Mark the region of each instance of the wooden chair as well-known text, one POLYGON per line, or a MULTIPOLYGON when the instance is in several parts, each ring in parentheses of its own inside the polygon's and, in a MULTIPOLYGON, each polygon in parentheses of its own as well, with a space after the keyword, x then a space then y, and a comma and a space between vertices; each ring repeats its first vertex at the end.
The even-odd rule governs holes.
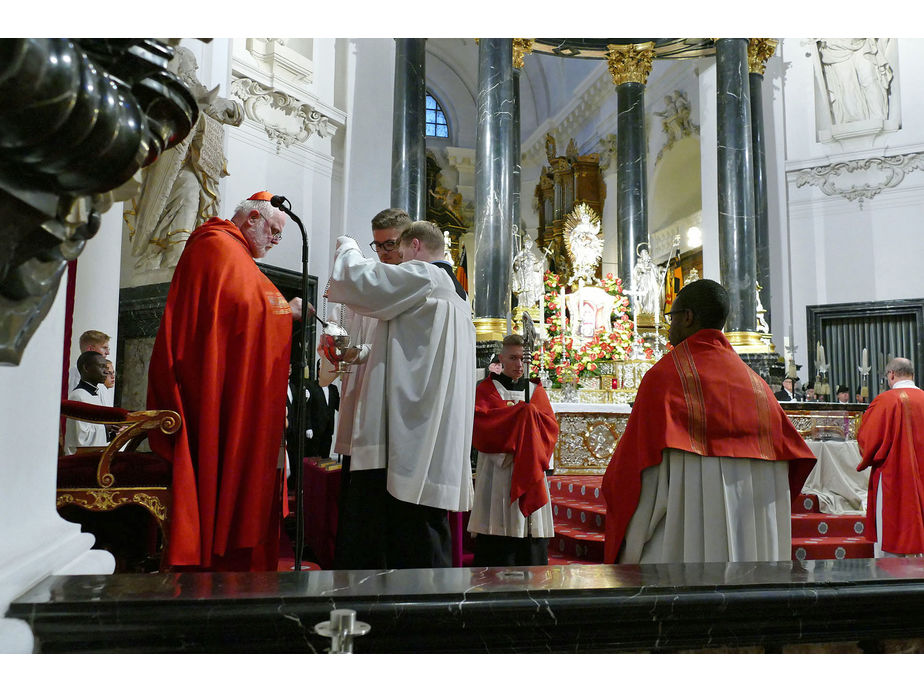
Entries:
POLYGON ((158 549, 162 568, 166 555, 171 489, 172 470, 168 461, 152 452, 139 452, 137 448, 152 430, 157 429, 166 434, 175 434, 181 426, 180 416, 176 412, 168 410, 134 411, 62 399, 61 416, 75 420, 119 427, 111 442, 106 447, 78 448, 75 454, 63 455, 63 438, 58 463, 56 505, 59 512, 71 506, 94 512, 109 512, 125 506, 141 506, 155 519, 162 538, 158 549))

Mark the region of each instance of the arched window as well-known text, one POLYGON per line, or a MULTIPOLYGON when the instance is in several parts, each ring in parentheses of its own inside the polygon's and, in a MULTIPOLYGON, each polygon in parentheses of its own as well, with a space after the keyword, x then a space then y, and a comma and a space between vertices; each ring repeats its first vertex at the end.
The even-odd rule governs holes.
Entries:
POLYGON ((427 91, 426 98, 426 135, 435 137, 448 138, 448 124, 443 109, 434 97, 427 91))

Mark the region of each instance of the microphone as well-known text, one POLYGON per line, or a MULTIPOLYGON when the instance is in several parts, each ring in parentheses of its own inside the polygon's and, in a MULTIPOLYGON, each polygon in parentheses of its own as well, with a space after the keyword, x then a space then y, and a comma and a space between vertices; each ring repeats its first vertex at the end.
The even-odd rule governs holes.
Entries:
POLYGON ((276 208, 282 208, 283 203, 288 201, 286 197, 278 195, 273 195, 270 200, 271 205, 276 208))

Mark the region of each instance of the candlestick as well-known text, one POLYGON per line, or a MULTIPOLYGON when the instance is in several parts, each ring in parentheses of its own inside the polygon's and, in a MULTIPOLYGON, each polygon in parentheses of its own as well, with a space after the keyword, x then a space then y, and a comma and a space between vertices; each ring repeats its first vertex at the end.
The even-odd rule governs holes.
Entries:
POLYGON ((562 342, 563 352, 564 354, 564 344, 566 321, 565 291, 563 287, 560 292, 560 304, 561 326, 562 342))

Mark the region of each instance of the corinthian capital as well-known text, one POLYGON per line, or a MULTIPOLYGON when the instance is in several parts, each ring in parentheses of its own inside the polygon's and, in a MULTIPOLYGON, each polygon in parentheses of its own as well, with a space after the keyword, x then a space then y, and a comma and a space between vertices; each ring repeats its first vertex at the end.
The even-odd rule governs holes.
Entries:
POLYGON ((513 38, 513 67, 517 69, 522 69, 524 66, 524 62, 525 56, 531 53, 533 49, 534 39, 513 38))
POLYGON ((778 41, 774 39, 760 38, 750 38, 748 45, 748 60, 749 72, 763 75, 765 70, 767 61, 774 54, 778 41))
POLYGON ((645 42, 647 43, 623 45, 607 44, 607 52, 608 68, 615 86, 630 82, 646 84, 654 56, 654 42, 645 42))

